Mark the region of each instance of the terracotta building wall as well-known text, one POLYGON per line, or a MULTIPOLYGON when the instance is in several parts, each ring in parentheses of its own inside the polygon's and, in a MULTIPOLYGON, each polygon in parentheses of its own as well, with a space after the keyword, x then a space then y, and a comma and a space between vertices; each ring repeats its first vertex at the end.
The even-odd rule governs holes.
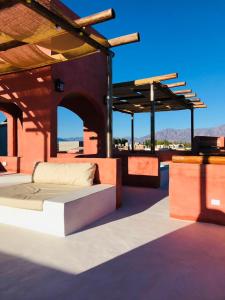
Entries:
POLYGON ((57 155, 57 109, 58 105, 62 105, 72 110, 80 116, 84 122, 84 145, 86 154, 104 155, 105 149, 105 132, 106 110, 104 102, 104 98, 106 94, 107 80, 106 57, 102 54, 98 53, 75 61, 62 63, 33 70, 6 75, 0 78, 0 110, 10 114, 8 127, 10 132, 9 137, 9 156, 21 156, 20 172, 30 172, 37 161, 47 161, 49 157, 57 155), (54 80, 59 78, 64 81, 65 85, 64 93, 55 92, 54 80), (10 104, 10 107, 6 107, 6 103, 10 104))
POLYGON ((204 164, 182 163, 171 163, 170 168, 170 184, 169 188, 170 212, 171 217, 182 219, 200 221, 211 222, 225 225, 225 187, 224 183, 225 179, 225 165, 213 164, 204 164))

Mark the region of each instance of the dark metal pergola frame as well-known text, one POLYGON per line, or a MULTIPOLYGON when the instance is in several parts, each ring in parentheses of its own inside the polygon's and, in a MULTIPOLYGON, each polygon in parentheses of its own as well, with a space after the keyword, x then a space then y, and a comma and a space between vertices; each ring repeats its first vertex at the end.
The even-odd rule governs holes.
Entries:
MULTIPOLYGON (((117 83, 113 85, 113 110, 131 115, 131 148, 134 152, 134 114, 137 113, 150 112, 151 144, 151 152, 155 154, 155 113, 158 112, 167 111, 190 110, 191 114, 191 144, 193 149, 194 131, 194 108, 205 108, 206 106, 200 99, 194 98, 197 94, 190 94, 191 90, 173 91, 169 88, 170 85, 163 84, 159 81, 155 82, 154 78, 143 80, 144 84, 139 83, 139 81, 133 81, 125 83, 117 83), (149 81, 149 83, 145 83, 145 81, 149 81)), ((166 80, 170 77, 174 78, 174 73, 167 75, 163 75, 161 80, 166 80)), ((184 83, 179 85, 184 85, 187 83, 184 83)), ((178 85, 174 84, 174 87, 178 86, 178 85)), ((170 87, 173 87, 172 83, 170 87)))

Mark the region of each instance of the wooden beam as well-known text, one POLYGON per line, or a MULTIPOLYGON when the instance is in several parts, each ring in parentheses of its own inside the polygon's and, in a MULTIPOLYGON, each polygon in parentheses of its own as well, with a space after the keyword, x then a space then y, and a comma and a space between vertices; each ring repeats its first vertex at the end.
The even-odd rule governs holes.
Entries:
POLYGON ((178 82, 176 83, 166 84, 167 87, 170 88, 184 86, 186 85, 186 82, 178 82))
POLYGON ((187 89, 185 90, 181 90, 173 91, 174 94, 183 94, 192 93, 192 90, 191 89, 187 89))
POLYGON ((207 105, 194 105, 194 108, 207 108, 207 105))
POLYGON ((131 34, 130 34, 122 36, 108 40, 109 45, 111 46, 109 47, 114 47, 123 45, 132 43, 137 42, 141 41, 140 40, 140 34, 138 33, 133 33, 131 34))
POLYGON ((178 77, 178 74, 176 73, 173 73, 169 74, 157 76, 142 79, 126 82, 116 83, 112 86, 115 88, 131 86, 129 87, 138 86, 149 84, 151 84, 155 82, 159 82, 161 81, 173 79, 178 77))
POLYGON ((79 27, 84 27, 100 23, 105 21, 110 20, 115 18, 115 11, 111 8, 112 9, 105 10, 101 12, 84 17, 73 21, 79 27))
POLYGON ((198 98, 193 98, 189 100, 194 103, 197 102, 198 102, 202 99, 198 98))
POLYGON ((14 48, 21 46, 26 44, 26 43, 19 41, 13 40, 11 41, 6 43, 0 44, 0 51, 4 51, 14 48))
POLYGON ((172 161, 175 163, 183 163, 200 164, 220 164, 224 165, 225 163, 225 157, 219 156, 209 156, 206 155, 202 156, 173 156, 172 161))
POLYGON ((201 105, 205 105, 205 103, 203 102, 198 101, 200 102, 194 102, 193 105, 196 106, 194 105, 200 106, 201 105))
POLYGON ((151 84, 151 83, 163 81, 173 79, 178 77, 178 74, 176 73, 172 73, 170 74, 162 75, 149 78, 143 79, 135 80, 135 85, 137 86, 145 84, 151 84))
POLYGON ((189 98, 196 97, 198 95, 195 93, 191 93, 189 94, 185 94, 184 96, 185 98, 189 98))
POLYGON ((21 1, 17 0, 0 0, 0 9, 4 9, 12 6, 18 3, 19 2, 21 1))

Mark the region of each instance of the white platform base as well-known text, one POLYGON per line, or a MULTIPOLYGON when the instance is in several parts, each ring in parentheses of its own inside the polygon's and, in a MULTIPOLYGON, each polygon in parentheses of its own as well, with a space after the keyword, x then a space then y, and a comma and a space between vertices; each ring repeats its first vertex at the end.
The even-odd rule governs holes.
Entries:
POLYGON ((0 223, 11 225, 63 237, 77 231, 112 212, 116 209, 116 187, 110 185, 100 184, 89 187, 82 188, 71 193, 63 197, 59 197, 44 201, 43 211, 28 210, 24 209, 2 206, 0 206, 0 223))

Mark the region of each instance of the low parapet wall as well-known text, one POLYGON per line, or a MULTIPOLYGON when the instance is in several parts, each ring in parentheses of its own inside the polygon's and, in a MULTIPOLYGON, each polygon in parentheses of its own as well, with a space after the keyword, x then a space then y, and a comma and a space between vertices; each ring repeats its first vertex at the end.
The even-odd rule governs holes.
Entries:
POLYGON ((159 158, 155 155, 143 153, 132 153, 124 151, 116 154, 122 161, 122 181, 123 185, 135 186, 146 187, 152 187, 156 188, 160 187, 160 163, 159 158))
POLYGON ((210 222, 225 225, 225 157, 209 157, 191 156, 189 157, 174 157, 170 167, 170 181, 169 188, 170 210, 170 216, 175 218, 198 221, 210 222))
POLYGON ((20 171, 20 158, 18 157, 1 156, 0 156, 0 172, 14 172, 16 173, 20 171))

